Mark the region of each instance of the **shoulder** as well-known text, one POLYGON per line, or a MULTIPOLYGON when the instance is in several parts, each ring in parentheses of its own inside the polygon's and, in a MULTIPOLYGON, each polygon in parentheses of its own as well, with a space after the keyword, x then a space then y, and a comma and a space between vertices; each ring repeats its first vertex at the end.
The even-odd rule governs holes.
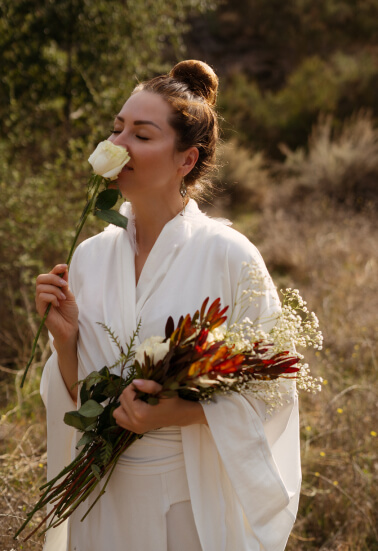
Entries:
POLYGON ((124 229, 111 225, 99 233, 87 239, 80 243, 75 252, 75 256, 85 257, 87 255, 91 255, 97 252, 102 250, 106 250, 114 244, 115 244, 120 237, 125 233, 124 229))
POLYGON ((189 220, 192 236, 196 241, 198 246, 202 246, 215 251, 222 257, 227 257, 230 263, 239 265, 243 262, 250 262, 261 263, 265 266, 261 255, 257 248, 248 238, 238 231, 233 228, 225 221, 210 217, 198 210, 197 216, 190 216, 189 220))
POLYGON ((125 230, 112 226, 108 228, 96 235, 85 240, 77 247, 73 256, 69 271, 70 277, 70 284, 77 287, 88 274, 93 278, 97 278, 104 270, 106 266, 111 266, 116 255, 118 244, 122 246, 127 239, 125 230))

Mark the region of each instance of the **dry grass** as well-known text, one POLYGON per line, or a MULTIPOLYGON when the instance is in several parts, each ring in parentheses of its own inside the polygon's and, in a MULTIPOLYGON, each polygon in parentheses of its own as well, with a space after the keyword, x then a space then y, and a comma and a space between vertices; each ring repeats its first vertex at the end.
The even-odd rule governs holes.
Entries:
POLYGON ((0 551, 22 550, 29 551, 42 551, 43 538, 34 537, 26 543, 14 540, 13 536, 25 517, 25 511, 29 511, 38 494, 38 488, 45 482, 46 470, 45 428, 43 407, 36 395, 32 392, 30 397, 25 400, 24 406, 21 410, 14 406, 8 410, 9 415, 3 414, 0 426, 0 483, 1 489, 0 496, 0 551))
POLYGON ((279 286, 298 287, 310 305, 318 314, 325 339, 325 348, 310 359, 313 371, 324 377, 326 382, 320 395, 313 397, 303 396, 301 402, 301 419, 303 482, 299 516, 288 547, 289 551, 316 549, 327 550, 369 551, 378 549, 378 536, 377 445, 376 405, 377 401, 377 332, 376 319, 378 291, 377 265, 378 229, 369 215, 337 210, 330 204, 319 204, 309 199, 289 212, 284 208, 265 213, 261 220, 260 249, 279 286))

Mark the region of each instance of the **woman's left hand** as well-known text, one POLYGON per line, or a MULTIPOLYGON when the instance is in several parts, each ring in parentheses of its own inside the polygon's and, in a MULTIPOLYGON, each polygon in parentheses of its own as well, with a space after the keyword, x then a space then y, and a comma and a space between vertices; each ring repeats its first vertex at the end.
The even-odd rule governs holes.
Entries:
POLYGON ((162 390, 162 386, 156 382, 151 380, 135 379, 122 393, 120 397, 120 406, 114 410, 113 415, 118 425, 135 433, 140 434, 156 429, 169 426, 184 426, 192 424, 201 423, 207 424, 203 409, 200 403, 184 400, 177 396, 172 398, 161 398, 157 405, 150 405, 143 401, 136 398, 136 389, 142 392, 154 395, 158 393, 162 390))

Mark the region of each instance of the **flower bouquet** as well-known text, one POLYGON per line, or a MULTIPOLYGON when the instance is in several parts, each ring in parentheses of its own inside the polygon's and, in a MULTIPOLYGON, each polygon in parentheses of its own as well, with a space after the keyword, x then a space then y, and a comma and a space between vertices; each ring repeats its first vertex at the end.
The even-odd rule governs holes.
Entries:
MULTIPOLYGON (((77 445, 80 450, 76 458, 54 478, 41 487, 42 492, 39 500, 15 536, 20 534, 35 514, 50 503, 51 510, 26 539, 30 538, 48 520, 48 525, 43 532, 64 522, 103 480, 101 490, 83 518, 88 514, 103 494, 120 456, 132 443, 143 436, 124 429, 117 425, 112 413, 118 407, 120 394, 135 378, 155 380, 163 387, 157 395, 144 394, 137 390, 137 397, 154 406, 162 398, 177 396, 187 400, 215 400, 217 395, 231 392, 244 393, 253 392, 273 409, 282 400, 282 389, 279 381, 283 379, 295 379, 299 388, 315 391, 319 389, 319 381, 310 376, 308 366, 299 364, 301 354, 289 352, 288 347, 311 345, 320 348, 322 339, 316 316, 308 311, 297 291, 286 290, 282 310, 276 317, 274 327, 268 334, 246 317, 241 323, 225 326, 227 307, 223 309, 218 298, 209 306, 209 299, 205 300, 200 309, 192 316, 181 317, 176 326, 171 316, 166 322, 165 337, 150 337, 134 350, 135 340, 139 326, 125 347, 109 327, 103 326, 119 350, 119 357, 115 364, 90 373, 81 383, 80 394, 81 408, 65 414, 64 422, 82 432, 82 436, 77 445), (111 372, 116 367, 120 368, 120 376, 111 372)), ((252 298, 247 292, 246 300, 252 298)))
MULTIPOLYGON (((93 173, 89 180, 87 188, 87 201, 78 223, 75 234, 68 256, 66 263, 69 267, 73 255, 78 238, 90 213, 107 222, 127 229, 127 218, 111 208, 116 204, 120 194, 118 189, 112 189, 108 187, 110 182, 117 179, 117 176, 130 159, 129 155, 126 149, 120 146, 116 146, 111 142, 106 140, 99 143, 96 149, 89 157, 88 162, 92 165, 93 173), (102 185, 104 189, 100 191, 102 185)), ((42 330, 51 307, 49 304, 42 319, 33 342, 31 355, 23 375, 20 386, 22 388, 29 368, 34 358, 36 347, 42 330)))

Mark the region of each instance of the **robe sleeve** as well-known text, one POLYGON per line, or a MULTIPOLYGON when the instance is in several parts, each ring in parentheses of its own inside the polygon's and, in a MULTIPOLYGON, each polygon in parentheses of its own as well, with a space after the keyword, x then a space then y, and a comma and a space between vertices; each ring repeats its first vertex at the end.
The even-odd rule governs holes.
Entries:
MULTIPOLYGON (((76 404, 72 399, 67 389, 61 374, 58 363, 58 357, 53 345, 53 340, 51 335, 49 335, 52 354, 46 363, 42 375, 40 387, 40 391, 42 399, 46 408, 47 430, 47 480, 54 478, 61 470, 71 462, 74 448, 76 444, 76 431, 71 427, 65 424, 63 420, 65 413, 76 409, 76 404)), ((43 551, 67 551, 68 525, 68 521, 66 521, 54 529, 47 531, 43 551)), ((69 276, 71 290, 72 288, 72 271, 69 276)), ((47 508, 47 512, 51 511, 52 505, 48 503, 47 508)))
MULTIPOLYGON (((217 398, 216 402, 202 403, 209 427, 192 425, 183 429, 183 441, 194 515, 204 550, 245 551, 283 551, 295 520, 298 505, 301 479, 299 436, 298 403, 294 383, 285 381, 281 383, 285 392, 285 404, 271 413, 267 413, 265 404, 251 394, 241 395, 235 393, 217 398), (218 531, 225 526, 223 537, 214 545, 217 533, 210 534, 209 523, 205 521, 207 508, 212 508, 214 514, 219 516, 218 531), (217 487, 222 489, 222 496, 216 497, 217 487)), ((280 304, 272 281, 258 252, 253 250, 253 265, 261 270, 266 282, 267 291, 242 312, 251 319, 261 318, 263 329, 267 331, 274 325, 274 320, 280 310, 280 304)), ((248 282, 240 283, 243 279, 238 263, 230 264, 230 282, 233 287, 237 304, 248 282)))

